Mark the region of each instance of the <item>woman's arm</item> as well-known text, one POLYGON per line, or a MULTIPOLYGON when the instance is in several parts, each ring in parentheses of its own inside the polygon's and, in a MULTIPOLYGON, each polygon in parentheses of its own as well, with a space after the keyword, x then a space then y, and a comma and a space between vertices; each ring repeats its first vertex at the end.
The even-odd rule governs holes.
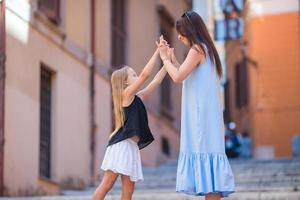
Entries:
POLYGON ((157 49, 152 56, 146 65, 137 79, 137 80, 130 85, 124 90, 123 95, 126 97, 124 98, 134 96, 142 85, 143 85, 150 76, 155 66, 156 60, 159 54, 159 50, 157 49))
POLYGON ((174 52, 174 48, 171 48, 171 61, 177 69, 178 68, 180 67, 180 64, 177 59, 174 52))
POLYGON ((168 57, 166 53, 168 47, 164 46, 163 47, 159 47, 160 49, 160 55, 162 60, 167 71, 174 82, 179 83, 186 79, 192 72, 197 66, 200 63, 202 63, 205 57, 203 52, 202 50, 198 51, 193 48, 190 49, 188 54, 185 60, 180 66, 178 69, 171 61, 168 57))
POLYGON ((160 85, 164 78, 167 73, 166 69, 164 68, 166 67, 162 67, 159 71, 155 76, 153 80, 151 81, 147 87, 137 93, 139 97, 143 100, 149 97, 156 88, 160 85))

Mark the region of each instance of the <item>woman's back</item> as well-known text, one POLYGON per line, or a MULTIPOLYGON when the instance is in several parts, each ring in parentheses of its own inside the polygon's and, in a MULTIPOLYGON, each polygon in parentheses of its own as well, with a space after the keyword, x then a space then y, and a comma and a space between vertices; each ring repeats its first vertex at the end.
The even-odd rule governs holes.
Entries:
POLYGON ((234 180, 231 168, 225 153, 223 112, 220 92, 220 82, 215 67, 207 53, 205 61, 196 68, 187 78, 183 83, 182 100, 182 107, 180 151, 178 161, 177 176, 176 191, 197 195, 205 195, 213 191, 220 192, 222 197, 227 196, 234 191, 234 180))
POLYGON ((197 67, 183 83, 182 106, 182 119, 185 123, 182 123, 182 135, 189 134, 191 137, 182 137, 186 141, 182 141, 181 145, 188 145, 193 144, 191 148, 187 148, 192 152, 201 152, 206 153, 213 152, 224 153, 225 149, 224 144, 224 134, 223 111, 222 107, 220 81, 216 71, 216 69, 207 52, 206 53, 206 57, 204 62, 197 67))

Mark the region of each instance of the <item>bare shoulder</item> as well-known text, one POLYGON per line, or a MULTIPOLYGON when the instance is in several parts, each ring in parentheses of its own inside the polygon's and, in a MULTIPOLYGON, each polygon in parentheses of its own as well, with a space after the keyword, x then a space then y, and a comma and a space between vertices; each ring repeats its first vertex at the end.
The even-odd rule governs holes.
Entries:
POLYGON ((137 96, 143 101, 145 100, 145 95, 143 95, 143 90, 139 91, 136 95, 137 96))
POLYGON ((131 96, 133 95, 125 95, 123 94, 122 106, 125 107, 129 106, 133 101, 135 97, 135 95, 131 96))
POLYGON ((199 62, 197 63, 199 64, 203 63, 205 59, 206 56, 205 51, 206 50, 202 49, 206 47, 201 47, 200 45, 196 44, 192 46, 189 53, 190 53, 196 57, 199 62))
POLYGON ((191 47, 191 50, 194 50, 194 52, 200 55, 205 55, 205 52, 203 48, 206 48, 204 47, 199 46, 201 45, 195 44, 191 47))
POLYGON ((198 46, 194 45, 190 48, 190 49, 188 53, 187 58, 195 61, 197 65, 203 63, 203 62, 205 59, 205 54, 202 48, 201 48, 197 45, 198 46))

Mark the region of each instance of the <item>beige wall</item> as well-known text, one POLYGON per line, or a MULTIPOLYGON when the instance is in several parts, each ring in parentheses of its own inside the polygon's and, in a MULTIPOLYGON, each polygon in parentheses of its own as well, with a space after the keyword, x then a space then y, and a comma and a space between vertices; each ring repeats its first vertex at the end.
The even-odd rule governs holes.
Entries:
POLYGON ((96 13, 96 43, 96 56, 100 65, 101 68, 110 69, 111 49, 110 45, 111 41, 111 27, 110 14, 111 16, 110 0, 102 0, 100 1, 96 1, 96 9, 95 7, 96 13))
POLYGON ((53 90, 54 95, 53 112, 52 151, 52 164, 53 181, 60 182, 69 176, 81 179, 87 183, 89 175, 89 170, 87 166, 80 163, 90 163, 89 150, 89 137, 87 131, 89 129, 88 118, 88 73, 87 68, 69 56, 66 52, 59 50, 57 46, 46 40, 34 30, 30 30, 28 44, 24 45, 19 42, 8 34, 7 37, 7 68, 6 97, 5 101, 8 102, 5 107, 6 121, 5 125, 6 139, 5 152, 7 152, 5 159, 5 185, 12 190, 18 190, 20 186, 36 187, 38 178, 39 126, 39 94, 40 62, 44 62, 56 72, 53 90), (39 46, 47 46, 47 51, 45 51, 39 46), (13 175, 19 175, 17 180, 13 175))
POLYGON ((109 81, 104 79, 98 75, 97 75, 95 92, 96 96, 95 100, 96 104, 96 108, 95 109, 97 126, 96 131, 96 147, 95 166, 96 174, 98 175, 102 174, 100 169, 106 148, 111 130, 112 111, 111 96, 111 91, 109 81))
MULTIPOLYGON (((85 61, 78 58, 68 51, 62 44, 51 38, 59 38, 52 30, 45 33, 36 27, 28 24, 28 19, 16 16, 11 10, 7 10, 7 21, 16 23, 7 23, 7 72, 5 102, 5 152, 4 181, 7 192, 11 195, 36 194, 40 192, 39 177, 39 129, 40 95, 40 67, 41 61, 54 71, 53 82, 53 90, 51 150, 51 181, 59 184, 68 182, 74 186, 83 186, 89 184, 91 158, 90 154, 89 89, 89 69, 85 61), (27 32, 21 38, 17 37, 18 33, 12 31, 17 24, 28 28, 21 31, 27 32)), ((96 79, 96 109, 97 138, 103 143, 103 136, 107 136, 111 125, 109 83, 97 74, 96 79)), ((66 20, 67 26, 66 31, 68 40, 81 47, 83 52, 89 49, 89 37, 85 37, 90 26, 78 29, 78 25, 70 23, 72 16, 78 16, 80 24, 87 25, 86 13, 78 15, 79 7, 68 6, 67 12, 71 12, 66 20)), ((99 152, 103 154, 103 145, 97 145, 99 152)), ((102 157, 97 154, 97 158, 102 157)))
POLYGON ((76 0, 76 4, 73 0, 66 0, 64 1, 63 1, 65 9, 62 13, 66 17, 64 18, 63 18, 65 25, 64 29, 68 39, 74 42, 81 48, 87 51, 91 50, 90 49, 90 25, 91 27, 90 20, 91 16, 90 11, 90 1, 84 0, 76 0))

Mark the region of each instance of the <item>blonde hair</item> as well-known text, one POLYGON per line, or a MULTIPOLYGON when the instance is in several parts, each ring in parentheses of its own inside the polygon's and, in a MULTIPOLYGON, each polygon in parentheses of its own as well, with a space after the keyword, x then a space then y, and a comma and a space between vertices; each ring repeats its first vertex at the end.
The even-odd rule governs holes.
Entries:
POLYGON ((126 87, 126 83, 128 76, 128 72, 127 72, 129 68, 128 66, 125 66, 113 72, 111 77, 112 93, 113 105, 114 109, 115 123, 115 128, 113 132, 111 133, 110 137, 111 137, 116 134, 116 133, 124 124, 124 113, 122 104, 123 100, 123 92, 126 87))

